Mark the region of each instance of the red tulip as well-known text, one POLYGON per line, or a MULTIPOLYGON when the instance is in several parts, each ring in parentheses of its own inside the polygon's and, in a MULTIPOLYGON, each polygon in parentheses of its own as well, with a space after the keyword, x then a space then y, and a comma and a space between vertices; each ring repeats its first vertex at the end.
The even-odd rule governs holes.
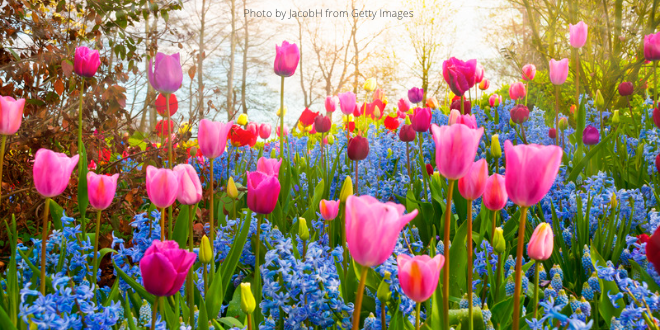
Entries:
POLYGON ((408 112, 410 110, 411 106, 411 105, 410 101, 404 98, 402 98, 398 101, 397 105, 398 107, 398 111, 404 112, 408 112))
POLYGON ((655 162, 656 169, 659 173, 660 171, 660 155, 659 153, 656 157, 655 162))
POLYGON ((534 79, 536 72, 536 68, 534 64, 528 64, 522 67, 522 79, 526 81, 530 81, 534 79))
POLYGON ((484 78, 478 85, 479 89, 483 91, 488 89, 490 85, 490 83, 488 79, 484 78))
POLYGON ((166 119, 157 122, 156 127, 156 131, 158 136, 160 137, 164 136, 168 136, 173 133, 174 127, 175 125, 173 121, 169 120, 169 126, 168 124, 167 126, 168 120, 166 119))
POLYGON ((548 132, 548 134, 549 138, 554 139, 556 138, 556 129, 554 128, 550 128, 548 132))
POLYGON ((632 95, 634 91, 634 87, 632 83, 630 82, 621 82, 618 87, 618 91, 621 96, 627 96, 632 95))
MULTIPOLYGON (((166 98, 161 92, 156 99, 155 104, 156 109, 159 114, 166 117, 168 115, 166 114, 167 106, 166 98)), ((174 115, 178 109, 178 102, 176 94, 171 94, 169 100, 169 108, 170 116, 174 115)))
POLYGON ((350 139, 348 143, 348 147, 347 152, 349 159, 355 161, 359 161, 364 159, 368 156, 369 152, 369 143, 367 139, 363 137, 358 135, 350 139))
POLYGON ((335 111, 338 103, 339 103, 339 98, 336 96, 327 96, 325 102, 325 108, 327 113, 331 113, 335 111))
POLYGON ((385 121, 384 119, 384 124, 387 129, 392 131, 397 130, 400 124, 399 120, 395 117, 390 116, 386 116, 385 121))
MULTIPOLYGON (((458 99, 453 100, 450 106, 450 110, 458 110, 460 115, 461 107, 461 102, 460 98, 456 98, 458 99)), ((465 99, 463 103, 463 113, 466 114, 471 114, 471 103, 469 100, 465 99)))
POLYGON ((309 126, 313 124, 315 119, 319 114, 319 112, 314 112, 307 108, 305 108, 300 117, 299 120, 304 126, 309 126))
POLYGON ((431 164, 426 164, 425 167, 426 171, 429 176, 433 175, 434 169, 433 165, 431 164))
POLYGON ((639 244, 648 243, 650 239, 650 236, 647 234, 639 234, 641 235, 637 235, 637 243, 639 244))
POLYGON ((467 200, 475 200, 483 195, 488 177, 488 165, 485 159, 480 159, 472 164, 467 174, 458 180, 458 186, 460 194, 467 200))
POLYGON ((414 141, 416 133, 412 127, 412 125, 403 125, 400 130, 399 133, 399 137, 402 142, 409 142, 414 141))
POLYGON ((486 180, 485 187, 483 194, 483 198, 484 206, 488 209, 494 211, 498 211, 502 209, 506 205, 508 198, 507 192, 505 186, 505 177, 499 174, 493 174, 486 180))
POLYGON ((525 85, 521 82, 512 83, 509 89, 509 95, 512 100, 516 100, 524 98, 526 94, 525 85))
POLYGON ((271 126, 268 124, 264 123, 259 126, 259 136, 263 139, 265 140, 269 138, 271 134, 271 126))
POLYGON ((318 133, 325 133, 331 130, 332 124, 331 119, 327 116, 322 115, 318 115, 315 119, 314 123, 314 127, 318 133))
POLYGON ((510 113, 511 119, 514 123, 519 124, 521 124, 525 122, 529 119, 529 109, 525 106, 521 104, 518 104, 511 109, 510 113))
POLYGON ((252 130, 244 129, 237 125, 233 125, 230 131, 229 135, 232 145, 240 147, 248 145, 252 147, 256 144, 257 140, 257 135, 256 131, 252 130))

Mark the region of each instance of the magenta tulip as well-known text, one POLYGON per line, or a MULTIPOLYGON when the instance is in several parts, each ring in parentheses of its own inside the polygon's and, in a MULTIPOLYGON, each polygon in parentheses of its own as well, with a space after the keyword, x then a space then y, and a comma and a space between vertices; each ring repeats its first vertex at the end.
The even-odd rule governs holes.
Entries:
POLYGON ((472 129, 465 125, 438 126, 433 124, 431 129, 436 148, 435 156, 437 169, 441 175, 450 180, 456 180, 461 178, 466 175, 469 171, 476 155, 480 140, 483 134, 484 128, 472 129))
POLYGON ((214 122, 206 119, 202 119, 199 124, 198 139, 199 148, 204 156, 210 159, 215 159, 224 153, 228 135, 233 125, 233 121, 228 122, 230 123, 214 122))
POLYGON ((414 130, 411 125, 403 125, 399 131, 399 137, 402 142, 409 142, 414 141, 416 132, 414 130))
POLYGON ((247 187, 248 185, 247 202, 248 208, 254 212, 260 214, 268 214, 272 213, 276 206, 281 188, 280 183, 277 176, 270 175, 257 171, 247 173, 247 187))
POLYGON ((163 208, 171 206, 175 201, 178 195, 181 172, 175 172, 172 170, 163 168, 159 168, 149 165, 146 172, 146 183, 147 193, 150 200, 156 207, 163 208))
POLYGON ((317 132, 321 133, 325 133, 331 130, 332 124, 330 117, 322 115, 318 115, 315 119, 314 124, 314 126, 317 132))
POLYGON ((411 103, 415 104, 421 102, 423 99, 424 94, 424 90, 420 88, 414 87, 408 91, 408 98, 411 103))
POLYGON ((524 98, 526 94, 525 85, 521 82, 512 83, 509 89, 509 95, 512 100, 516 100, 524 98))
POLYGON ((563 153, 562 149, 557 146, 544 146, 533 144, 526 145, 524 144, 514 146, 508 139, 505 143, 506 170, 505 177, 505 184, 508 197, 517 205, 523 207, 529 207, 538 203, 547 193, 552 186, 557 175, 561 161, 563 153))
POLYGON ((656 61, 660 60, 660 30, 658 33, 646 35, 644 38, 644 55, 646 60, 651 61, 656 61))
POLYGON ((348 115, 353 114, 354 111, 356 107, 356 96, 354 93, 350 92, 347 92, 343 93, 339 93, 338 96, 340 103, 340 108, 342 112, 344 115, 348 115))
POLYGON ((139 264, 144 287, 146 291, 158 297, 171 296, 177 293, 180 289, 189 271, 196 259, 196 254, 179 248, 178 243, 174 241, 161 241, 156 239, 146 251, 139 264))
POLYGON ((319 204, 319 207, 320 213, 323 219, 327 221, 329 220, 333 220, 337 217, 339 210, 340 201, 334 201, 322 199, 319 204))
POLYGON ((355 262, 366 267, 373 267, 383 263, 391 256, 401 231, 417 214, 417 210, 404 215, 405 206, 389 202, 383 203, 373 197, 366 195, 360 197, 352 195, 347 198, 345 206, 345 225, 346 237, 349 251, 355 262))
POLYGON ((599 141, 599 133, 597 128, 591 125, 588 125, 583 131, 583 133, 582 140, 585 145, 594 145, 598 143, 599 141))
POLYGON ((552 58, 549 63, 549 74, 551 82, 555 85, 559 85, 563 84, 566 80, 568 76, 568 59, 566 58, 559 61, 556 61, 552 58))
POLYGON ((152 65, 152 59, 149 60, 148 73, 148 78, 151 85, 155 90, 165 94, 170 94, 176 92, 182 84, 183 74, 181 66, 179 52, 172 55, 168 55, 158 52, 155 59, 155 65, 152 65))
POLYGON ((25 103, 25 99, 20 99, 16 100, 9 96, 0 96, 0 135, 12 135, 16 133, 21 125, 23 112, 25 103))
POLYGON ((573 48, 579 48, 583 47, 586 42, 587 37, 588 33, 588 25, 581 21, 575 25, 569 24, 570 38, 570 43, 573 48))
POLYGON ((290 43, 286 41, 283 41, 281 46, 276 46, 276 55, 274 65, 274 71, 278 76, 285 77, 289 77, 295 74, 300 58, 300 53, 298 47, 295 43, 290 43))
POLYGON ((278 178, 281 165, 282 161, 281 159, 275 159, 271 158, 261 157, 257 163, 257 171, 265 174, 269 176, 273 176, 278 178))
POLYGON ((508 198, 505 185, 505 177, 499 174, 492 174, 486 181, 482 199, 486 208, 492 211, 498 211, 502 209, 506 205, 508 198))
POLYGON ((119 174, 115 174, 111 176, 103 175, 92 172, 87 173, 88 196, 89 202, 92 207, 98 210, 104 210, 110 206, 115 196, 119 174))
POLYGON ((403 112, 408 112, 410 109, 412 105, 411 105, 410 101, 404 98, 401 98, 398 102, 397 107, 398 105, 398 111, 403 112))
POLYGON ((450 110, 458 110, 460 115, 461 110, 463 111, 463 114, 471 114, 471 103, 469 100, 465 99, 463 101, 463 109, 461 109, 461 100, 460 98, 455 98, 457 99, 453 100, 450 106, 450 110))
POLYGON ((526 81, 530 81, 533 80, 536 74, 536 68, 534 64, 527 64, 522 67, 522 79, 526 81))
POLYGON ((451 57, 450 59, 443 62, 443 76, 453 93, 458 96, 462 96, 469 89, 475 84, 475 75, 477 63, 476 59, 468 60, 467 62, 451 57))
POLYGON ((327 113, 331 113, 335 111, 337 106, 338 101, 339 103, 339 98, 336 96, 327 96, 325 102, 325 108, 327 113))
POLYGON ((420 303, 429 299, 433 294, 436 289, 439 280, 440 272, 444 265, 445 259, 443 255, 439 254, 432 258, 427 255, 420 255, 412 257, 402 254, 397 256, 398 277, 401 288, 406 295, 415 302, 420 303))
POLYGON ((78 162, 79 154, 70 158, 62 153, 57 153, 50 150, 42 148, 37 151, 35 155, 35 159, 33 167, 33 180, 38 193, 47 198, 58 196, 65 190, 69 182, 71 174, 78 162))
POLYGON ((269 138, 271 134, 271 126, 268 124, 264 123, 259 126, 259 136, 263 139, 265 140, 269 138))
POLYGON ((542 222, 535 229, 531 237, 527 246, 527 253, 530 258, 534 260, 541 261, 547 260, 551 256, 553 249, 554 242, 553 244, 554 237, 551 226, 548 223, 542 222))
POLYGON ((96 73, 101 63, 98 50, 92 50, 85 46, 81 46, 76 48, 74 58, 74 71, 77 75, 85 77, 93 77, 96 73))
POLYGON ((370 148, 369 147, 369 143, 367 139, 363 137, 358 135, 350 139, 348 143, 347 152, 349 159, 356 161, 364 160, 368 156, 370 148))
POLYGON ((417 132, 426 132, 430 127, 432 118, 432 114, 430 108, 418 108, 420 107, 414 109, 413 115, 410 117, 413 129, 417 132))
POLYGON ((484 193, 486 181, 488 177, 488 165, 485 159, 480 159, 472 164, 467 174, 458 180, 458 186, 460 194, 467 200, 475 200, 480 197, 484 193))
POLYGON ((174 172, 179 172, 179 188, 177 196, 177 200, 184 205, 193 205, 198 203, 202 198, 202 186, 198 175, 194 167, 189 164, 178 164, 173 169, 174 172))
POLYGON ((519 104, 512 108, 510 112, 510 116, 512 121, 517 124, 521 124, 525 122, 529 119, 529 110, 525 105, 519 104))
POLYGON ((652 119, 654 123, 657 128, 660 128, 660 107, 653 108, 652 119))

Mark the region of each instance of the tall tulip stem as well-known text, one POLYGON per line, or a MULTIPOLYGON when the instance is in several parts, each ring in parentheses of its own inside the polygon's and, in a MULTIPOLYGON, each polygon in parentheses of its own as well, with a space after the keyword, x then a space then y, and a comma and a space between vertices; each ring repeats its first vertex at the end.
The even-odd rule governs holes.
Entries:
POLYGON ((161 211, 160 224, 161 230, 161 234, 160 239, 164 241, 165 239, 165 216, 166 218, 165 208, 162 208, 161 211))
POLYGON ((472 286, 473 270, 473 265, 472 258, 473 260, 472 237, 472 200, 468 200, 467 203, 468 206, 467 211, 467 263, 468 271, 467 278, 468 300, 468 329, 471 330, 473 329, 473 322, 472 318, 473 314, 473 290, 472 286))
MULTIPOLYGON (((210 194, 210 203, 209 207, 210 215, 210 238, 211 246, 213 246, 215 237, 215 233, 214 218, 215 214, 214 209, 214 159, 210 159, 210 189, 211 193, 210 194)), ((215 265, 214 248, 211 249, 212 254, 211 271, 211 278, 213 279, 215 265)))
POLYGON ((464 102, 465 98, 464 95, 461 95, 460 102, 461 102, 460 107, 461 111, 461 115, 464 115, 465 111, 464 106, 464 102))
POLYGON ((359 161, 356 160, 355 163, 355 195, 358 196, 359 196, 359 191, 358 187, 359 179, 358 165, 359 161))
MULTIPOLYGON (((188 296, 189 318, 189 323, 191 330, 194 330, 194 311, 193 313, 194 305, 194 294, 193 271, 193 267, 191 267, 187 276, 187 292, 188 296)), ((193 224, 195 207, 191 204, 189 207, 189 229, 188 242, 189 252, 193 252, 194 243, 193 224)))
MULTIPOLYGON (((173 124, 171 120, 170 108, 170 104, 169 102, 171 93, 165 94, 166 102, 166 108, 168 123, 167 121, 168 135, 167 139, 168 141, 168 168, 171 169, 173 168, 173 151, 172 146, 173 124)), ((168 225, 168 237, 172 237, 173 231, 172 233, 172 228, 173 216, 172 218, 173 211, 173 207, 171 204, 168 209, 169 222, 168 225)))
POLYGON ((412 176, 410 164, 410 151, 409 142, 406 142, 406 150, 407 164, 408 176, 410 177, 409 188, 409 190, 412 183, 412 176))
POLYGON ((360 276, 360 280, 357 293, 356 295, 355 306, 353 313, 353 317, 352 330, 359 330, 360 316, 361 308, 366 281, 367 274, 369 267, 362 266, 360 276))
MULTIPOLYGON (((555 129, 558 130, 559 128, 558 124, 559 120, 558 118, 559 110, 559 85, 555 85, 555 129)), ((557 147, 559 144, 558 134, 556 134, 555 138, 557 147)))
MULTIPOLYGON (((256 237, 256 247, 254 248, 255 252, 255 260, 254 283, 252 286, 254 296, 256 300, 256 307, 255 312, 260 313, 260 307, 259 307, 262 297, 262 282, 260 264, 260 252, 261 240, 260 236, 261 232, 261 226, 263 222, 265 215, 263 214, 259 214, 258 217, 256 237)), ((261 314, 257 314, 256 313, 258 319, 261 314)), ((259 324, 259 319, 255 320, 259 324)))
MULTIPOLYGON (((83 148, 82 131, 83 124, 82 121, 82 114, 84 101, 85 81, 81 76, 80 98, 78 112, 78 155, 83 148)), ((85 214, 85 210, 80 210, 81 214, 81 219, 82 238, 86 237, 86 231, 85 214)), ((78 162, 78 172, 80 176, 84 168, 83 166, 88 166, 82 162, 78 162)), ((86 175, 81 178, 86 181, 86 175)))
POLYGON ((494 246, 494 236, 496 228, 497 216, 497 211, 492 211, 491 236, 491 246, 494 246))
POLYGON ((93 264, 92 281, 89 282, 93 283, 97 283, 97 275, 99 266, 98 255, 99 242, 100 230, 101 210, 97 210, 97 214, 95 227, 95 236, 93 264))
POLYGON ((524 240, 525 230, 525 226, 527 214, 527 207, 521 207, 520 210, 519 227, 517 247, 515 275, 514 305, 513 313, 513 317, 512 330, 519 330, 520 308, 520 298, 522 286, 522 280, 521 282, 522 272, 522 257, 525 239, 524 240))
POLYGON ((576 105, 579 105, 580 101, 579 99, 580 97, 580 90, 579 85, 580 79, 580 60, 579 49, 575 49, 575 60, 576 66, 575 76, 576 96, 576 105))
POLYGON ((2 180, 2 175, 4 163, 4 156, 6 143, 7 139, 7 135, 2 135, 1 141, 0 144, 0 200, 1 202, 2 192, 1 186, 2 180))
POLYGON ((419 302, 417 302, 416 307, 416 317, 415 328, 416 330, 420 330, 420 321, 421 303, 419 302))
POLYGON ((497 257, 496 278, 495 285, 495 289, 493 297, 493 305, 497 304, 500 285, 502 268, 502 254, 498 252, 497 257))
POLYGON ((535 261, 534 268, 535 266, 535 278, 534 299, 534 310, 533 317, 534 319, 538 319, 538 311, 539 291, 539 261, 535 261))
POLYGON ((653 61, 654 81, 654 98, 653 100, 655 107, 658 107, 660 103, 659 104, 658 98, 658 94, 657 75, 657 62, 659 61, 655 60, 657 61, 653 61))
POLYGON ((49 207, 51 199, 46 197, 44 208, 45 207, 43 218, 42 238, 41 247, 41 263, 40 268, 41 272, 40 281, 40 286, 41 292, 45 297, 46 287, 46 270, 47 272, 46 265, 46 244, 48 236, 48 227, 49 207))
POLYGON ((152 306, 152 311, 151 324, 150 328, 151 330, 155 330, 156 317, 157 313, 158 305, 160 299, 161 298, 157 296, 155 299, 154 303, 152 306))
POLYGON ((281 77, 281 82, 280 103, 280 132, 279 136, 280 140, 280 160, 282 160, 284 155, 284 147, 283 149, 284 143, 284 107, 283 103, 284 89, 284 77, 281 77))
POLYGON ((423 133, 419 132, 421 133, 418 133, 419 155, 420 169, 422 172, 423 183, 424 189, 424 193, 423 198, 427 198, 427 175, 424 161, 423 150, 423 133))
POLYGON ((445 264, 443 268, 443 311, 444 329, 449 330, 449 318, 448 314, 449 308, 449 274, 450 270, 449 239, 451 220, 451 206, 454 183, 454 180, 448 180, 448 191, 445 211, 444 228, 444 237, 443 241, 444 247, 445 264))

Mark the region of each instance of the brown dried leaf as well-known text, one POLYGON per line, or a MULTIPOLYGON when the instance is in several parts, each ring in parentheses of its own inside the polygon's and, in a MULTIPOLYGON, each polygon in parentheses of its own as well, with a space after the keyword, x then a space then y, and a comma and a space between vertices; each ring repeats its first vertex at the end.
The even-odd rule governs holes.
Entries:
POLYGON ((64 85, 61 79, 57 79, 54 84, 54 88, 56 92, 59 96, 61 96, 64 90, 64 85))
POLYGON ((74 66, 71 64, 69 60, 63 60, 61 63, 62 68, 64 76, 68 78, 71 77, 74 66))
POLYGON ((189 76, 191 80, 194 79, 195 75, 197 70, 196 65, 193 65, 188 71, 189 76))

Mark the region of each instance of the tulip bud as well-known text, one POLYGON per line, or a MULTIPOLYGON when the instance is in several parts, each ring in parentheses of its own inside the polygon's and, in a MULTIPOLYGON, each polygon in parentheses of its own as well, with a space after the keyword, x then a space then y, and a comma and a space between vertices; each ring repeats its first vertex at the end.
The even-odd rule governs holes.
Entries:
POLYGON ((334 136, 332 135, 330 135, 325 138, 327 138, 327 142, 328 144, 333 145, 334 143, 334 136))
POLYGON ((205 235, 201 238, 201 242, 199 250, 199 254, 198 256, 200 261, 205 264, 209 264, 213 259, 213 253, 210 242, 207 236, 205 235))
POLYGON ((349 196, 353 195, 353 187, 352 178, 348 175, 345 179, 341 189, 339 198, 341 202, 346 202, 346 200, 349 196))
POLYGON ((612 209, 616 209, 618 205, 618 200, 616 195, 613 191, 610 201, 610 204, 612 208, 612 209))
POLYGON ((554 139, 556 138, 556 129, 554 128, 550 128, 548 132, 548 134, 549 138, 554 139))
POLYGON ((233 177, 230 177, 227 184, 227 194, 230 198, 235 199, 238 197, 238 193, 237 188, 234 181, 233 177))
POLYGON ((618 124, 620 121, 619 110, 615 110, 612 117, 612 123, 614 124, 618 124))
POLYGON ((493 250, 498 254, 499 254, 503 253, 506 247, 506 243, 504 238, 503 235, 503 230, 501 227, 497 227, 493 235, 493 250))
POLYGON ((380 118, 381 116, 381 112, 379 108, 377 107, 376 106, 373 112, 374 117, 376 118, 380 118))
POLYGON ((240 114, 237 120, 237 124, 242 126, 246 125, 248 121, 248 117, 247 114, 243 113, 241 114, 240 114))
POLYGON ((240 284, 241 300, 241 309, 244 313, 248 314, 252 314, 256 308, 256 304, 255 299, 251 290, 251 286, 249 282, 240 284))
POLYGON ((502 156, 501 144, 500 143, 498 134, 494 134, 491 138, 491 146, 490 151, 491 149, 491 155, 496 158, 498 158, 502 156))
POLYGON ((559 120, 559 129, 563 131, 565 131, 568 127, 568 122, 567 118, 563 117, 559 120))
POLYGON ((371 92, 375 90, 377 85, 375 78, 370 78, 366 80, 363 86, 363 89, 368 92, 371 92))
POLYGON ((391 273, 389 271, 385 271, 383 279, 380 283, 377 290, 377 297, 380 302, 383 303, 389 302, 391 298, 391 294, 390 285, 387 281, 389 281, 391 277, 391 273))
POLYGON ((604 100, 600 91, 601 90, 597 90, 595 98, 595 105, 600 108, 602 109, 604 106, 604 100))
POLYGON ((405 125, 411 125, 412 123, 410 119, 410 116, 406 116, 405 121, 405 125))
MULTIPOLYGON (((279 117, 282 116, 282 113, 281 108, 278 108, 276 115, 279 117)), ((284 115, 286 115, 287 109, 287 108, 288 107, 284 106, 283 116, 284 115)))
POLYGON ((277 155, 275 149, 271 149, 270 156, 271 159, 277 158, 277 155))
POLYGON ((388 148, 387 157, 388 159, 392 157, 393 153, 392 149, 390 148, 388 148))
POLYGON ((310 235, 308 227, 305 218, 299 217, 298 219, 299 223, 298 232, 299 237, 304 241, 308 240, 310 235))

